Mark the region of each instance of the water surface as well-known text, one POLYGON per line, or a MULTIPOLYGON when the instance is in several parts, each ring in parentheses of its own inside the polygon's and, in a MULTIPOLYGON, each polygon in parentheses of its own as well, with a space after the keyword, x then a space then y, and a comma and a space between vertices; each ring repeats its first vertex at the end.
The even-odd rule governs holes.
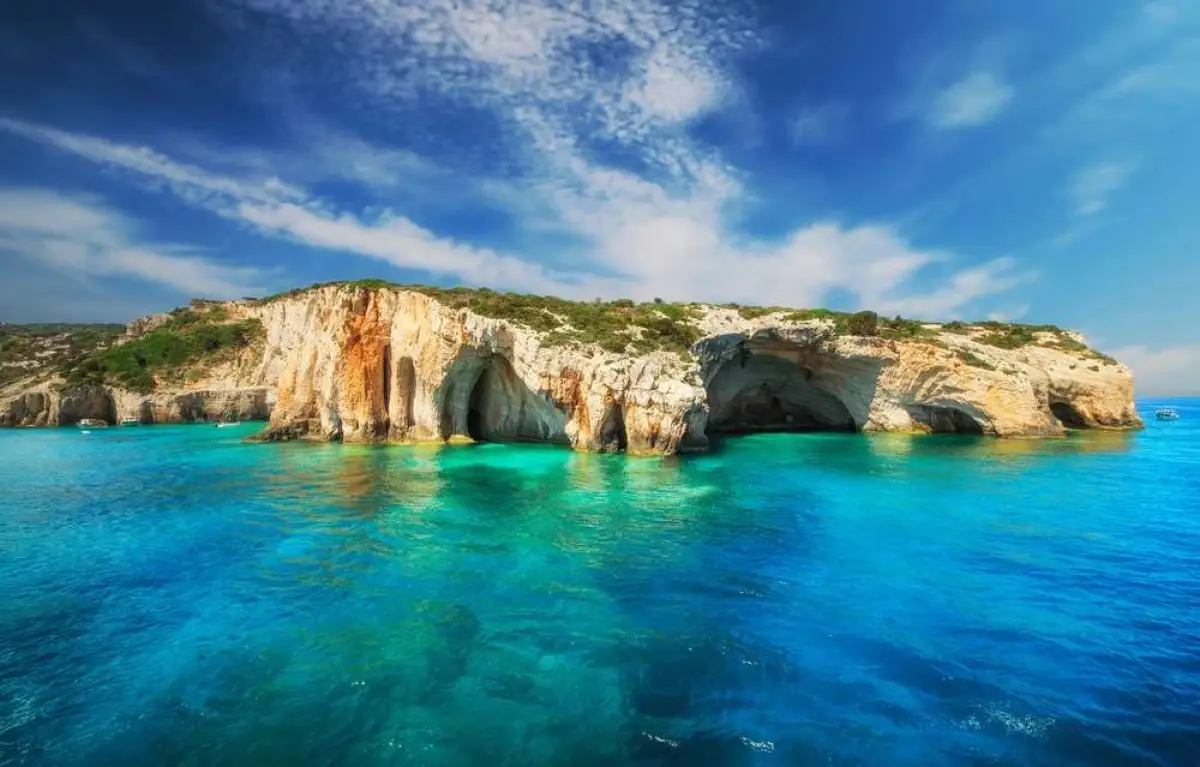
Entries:
POLYGON ((846 435, 763 435, 728 440, 717 454, 685 459, 629 459, 526 446, 431 448, 240 444, 254 428, 174 427, 0 431, 0 765, 331 764, 362 765, 1196 765, 1200 756, 1200 402, 1176 401, 1185 418, 1132 435, 1088 434, 1051 442, 846 435))

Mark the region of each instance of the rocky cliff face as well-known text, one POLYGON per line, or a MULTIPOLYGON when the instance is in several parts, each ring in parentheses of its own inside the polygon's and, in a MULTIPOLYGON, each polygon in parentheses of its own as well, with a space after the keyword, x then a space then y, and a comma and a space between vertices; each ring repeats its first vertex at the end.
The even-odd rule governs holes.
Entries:
POLYGON ((999 436, 1055 436, 1070 428, 1139 428, 1129 369, 1056 336, 1008 350, 987 343, 988 328, 927 326, 920 338, 904 340, 848 335, 829 320, 790 321, 782 311, 748 320, 735 310, 703 306, 692 320, 701 338, 686 355, 670 351, 614 354, 592 345, 571 345, 514 320, 486 317, 412 289, 327 286, 268 301, 225 305, 231 319, 260 319, 266 341, 250 356, 183 391, 160 392, 147 398, 121 391, 55 392, 52 387, 16 392, 0 409, 0 423, 38 425, 71 422, 72 418, 133 416, 149 421, 271 416, 262 438, 390 442, 478 440, 530 440, 560 443, 584 450, 671 453, 705 449, 714 435, 733 432, 799 429, 978 433, 999 436))

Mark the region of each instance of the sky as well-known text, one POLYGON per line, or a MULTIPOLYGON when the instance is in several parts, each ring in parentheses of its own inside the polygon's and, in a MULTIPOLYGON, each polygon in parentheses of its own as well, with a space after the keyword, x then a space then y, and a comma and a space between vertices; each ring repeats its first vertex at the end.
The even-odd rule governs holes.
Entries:
POLYGON ((43 0, 0 8, 0 321, 121 321, 202 298, 257 296, 321 281, 375 277, 404 282, 481 286, 578 298, 695 300, 878 311, 925 319, 1000 319, 1071 327, 1134 368, 1140 394, 1200 394, 1200 140, 1200 3, 1183 0, 1012 0, 1000 2, 857 0, 224 0, 43 0))

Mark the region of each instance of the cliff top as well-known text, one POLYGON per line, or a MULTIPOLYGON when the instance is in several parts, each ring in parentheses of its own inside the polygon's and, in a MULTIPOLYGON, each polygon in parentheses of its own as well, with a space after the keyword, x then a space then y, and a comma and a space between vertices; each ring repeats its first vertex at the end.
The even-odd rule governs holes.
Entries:
POLYGON ((705 337, 775 326, 803 325, 818 326, 833 337, 857 337, 922 343, 950 350, 965 363, 983 369, 995 369, 995 360, 985 353, 986 347, 1002 350, 1035 349, 1056 350, 1100 364, 1115 365, 1117 361, 1089 347, 1080 335, 1054 326, 989 321, 936 323, 896 316, 888 319, 868 310, 854 313, 823 309, 654 301, 636 302, 630 299, 582 301, 477 288, 413 285, 371 279, 316 284, 266 297, 224 302, 197 299, 187 307, 133 321, 128 327, 110 324, 0 324, 0 389, 59 381, 67 384, 106 383, 141 392, 153 391, 160 383, 181 383, 235 357, 262 337, 262 327, 253 310, 281 300, 300 298, 313 291, 342 288, 417 292, 451 308, 519 324, 539 333, 545 346, 594 347, 610 353, 639 355, 661 350, 685 357, 695 343, 705 337))
POLYGON ((136 392, 152 392, 161 380, 175 383, 222 362, 250 346, 262 334, 261 322, 231 315, 227 304, 216 302, 196 301, 189 307, 135 321, 128 326, 108 324, 76 324, 0 325, 0 390, 19 385, 24 388, 57 382, 70 386, 86 384, 111 384, 136 392))
POLYGON ((750 321, 761 320, 763 324, 823 324, 834 334, 921 342, 945 347, 946 335, 965 338, 982 345, 1008 350, 1039 346, 1078 355, 1106 364, 1118 364, 1111 358, 1090 347, 1080 334, 1051 325, 979 321, 931 322, 912 318, 884 317, 870 311, 848 312, 825 309, 801 309, 778 306, 745 306, 737 304, 685 303, 666 302, 661 299, 640 303, 629 299, 578 301, 555 297, 463 287, 445 288, 366 279, 320 283, 249 301, 254 306, 300 296, 311 291, 334 287, 401 290, 420 293, 451 307, 469 310, 481 316, 516 322, 547 335, 544 342, 550 345, 594 344, 608 352, 637 354, 660 350, 684 353, 700 338, 726 330, 731 316, 750 321))

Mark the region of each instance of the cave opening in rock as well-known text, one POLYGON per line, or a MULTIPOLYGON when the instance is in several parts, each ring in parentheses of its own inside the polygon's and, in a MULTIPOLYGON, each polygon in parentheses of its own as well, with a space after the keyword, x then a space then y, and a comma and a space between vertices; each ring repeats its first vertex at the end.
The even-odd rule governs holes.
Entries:
POLYGON ((597 446, 600 451, 617 451, 622 452, 628 450, 628 440, 624 420, 624 411, 620 403, 614 403, 609 409, 602 425, 597 435, 597 446))
POLYGON ((1088 428, 1087 422, 1075 407, 1066 402, 1059 401, 1050 403, 1050 410, 1054 417, 1061 423, 1063 427, 1070 429, 1081 429, 1088 428))
POLYGON ((482 360, 475 374, 474 380, 465 404, 465 429, 467 436, 476 441, 500 441, 520 438, 519 427, 523 402, 516 385, 516 375, 508 361, 500 356, 489 356, 482 360))
POLYGON ((382 399, 385 419, 390 420, 390 410, 391 404, 390 400, 392 376, 392 362, 390 345, 385 345, 383 349, 382 362, 382 399))
POLYGON ((406 435, 415 423, 414 412, 416 381, 416 375, 414 363, 411 357, 403 356, 397 361, 394 372, 394 393, 389 389, 389 398, 394 401, 389 401, 389 415, 391 427, 406 435))
POLYGON ((770 354, 742 355, 726 363, 711 380, 707 388, 710 410, 708 430, 712 435, 780 431, 856 431, 857 425, 845 403, 834 393, 813 383, 813 370, 787 358, 770 354))
POLYGON ((938 434, 984 435, 985 431, 983 424, 966 411, 954 406, 932 405, 914 405, 908 408, 909 414, 915 424, 928 432, 938 434))
POLYGON ((467 432, 469 437, 477 441, 482 441, 486 439, 484 428, 484 421, 481 406, 482 393, 479 383, 473 390, 471 396, 467 416, 467 432))

